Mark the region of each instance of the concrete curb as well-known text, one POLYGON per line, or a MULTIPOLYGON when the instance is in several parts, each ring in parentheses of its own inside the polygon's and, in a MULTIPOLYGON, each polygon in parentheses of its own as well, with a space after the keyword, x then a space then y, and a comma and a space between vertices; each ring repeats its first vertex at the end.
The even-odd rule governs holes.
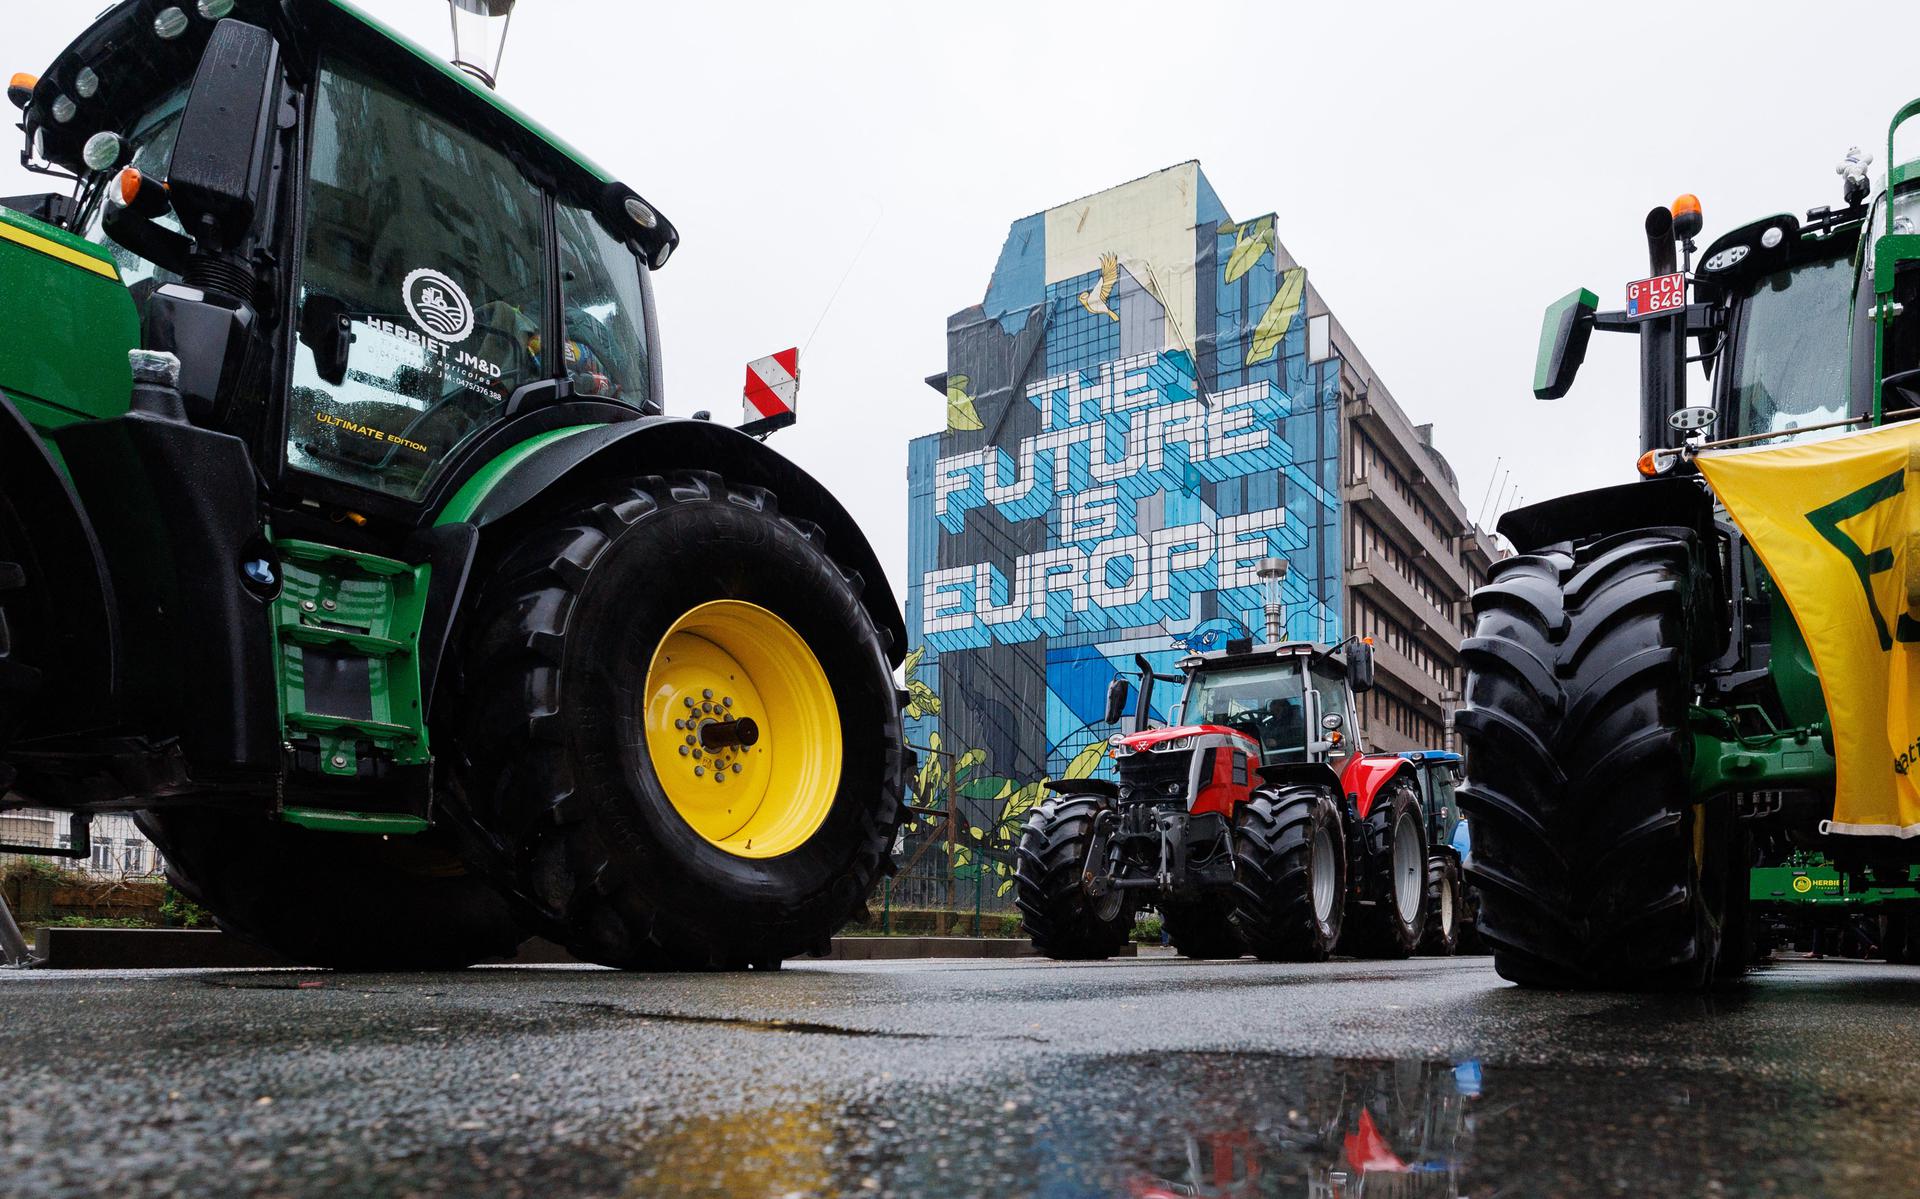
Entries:
MULTIPOLYGON (((217 930, 44 927, 37 930, 33 951, 39 967, 53 969, 281 968, 301 965, 217 930)), ((835 937, 830 952, 797 960, 888 960, 942 958, 965 959, 1010 959, 1036 956, 1027 939, 914 936, 893 937, 835 937)), ((519 965, 569 964, 577 961, 561 947, 538 937, 525 943, 514 957, 500 964, 519 965)), ((1116 956, 1138 956, 1138 948, 1129 943, 1116 956)))

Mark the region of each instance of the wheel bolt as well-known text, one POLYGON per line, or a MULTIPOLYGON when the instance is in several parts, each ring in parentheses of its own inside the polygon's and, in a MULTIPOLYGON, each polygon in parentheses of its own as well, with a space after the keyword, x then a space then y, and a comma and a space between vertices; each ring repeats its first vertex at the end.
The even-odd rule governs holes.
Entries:
POLYGON ((682 745, 684 746, 679 747, 679 752, 681 756, 687 756, 691 752, 689 746, 682 745))
POLYGON ((723 697, 722 702, 723 706, 730 708, 733 702, 731 697, 723 697))
POLYGON ((703 698, 709 700, 713 698, 714 693, 711 688, 703 689, 703 698))
POLYGON ((737 774, 741 772, 742 768, 741 764, 736 762, 732 765, 731 769, 733 773, 737 774))
POLYGON ((703 776, 705 772, 703 767, 699 766, 695 766, 694 770, 695 776, 703 776))
POLYGON ((691 708, 696 707, 696 702, 690 695, 683 700, 686 707, 691 708))

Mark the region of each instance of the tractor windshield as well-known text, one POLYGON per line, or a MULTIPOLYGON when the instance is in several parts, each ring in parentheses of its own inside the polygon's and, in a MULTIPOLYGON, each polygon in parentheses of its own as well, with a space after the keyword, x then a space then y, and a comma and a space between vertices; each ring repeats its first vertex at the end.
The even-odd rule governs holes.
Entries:
POLYGON ((541 344, 548 309, 543 197, 504 153, 434 114, 389 82, 341 63, 322 68, 316 90, 300 295, 300 337, 287 422, 289 466, 409 500, 419 499, 446 468, 454 452, 497 420, 518 387, 549 375, 541 344))
POLYGON ((1735 424, 1731 436, 1786 432, 1848 415, 1849 317, 1853 292, 1853 269, 1847 255, 1803 261, 1756 280, 1737 304, 1726 387, 1735 424))
POLYGON ((1307 725, 1303 689, 1303 673, 1298 661, 1287 660, 1220 673, 1196 675, 1185 705, 1184 719, 1189 723, 1221 725, 1247 733, 1259 740, 1264 764, 1306 761, 1307 725))

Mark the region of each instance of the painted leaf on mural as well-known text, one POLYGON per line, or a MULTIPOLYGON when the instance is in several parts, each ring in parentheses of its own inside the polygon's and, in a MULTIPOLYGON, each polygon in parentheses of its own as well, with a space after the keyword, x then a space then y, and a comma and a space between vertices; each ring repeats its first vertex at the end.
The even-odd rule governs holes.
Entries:
POLYGON ((903 664, 905 688, 908 693, 908 703, 905 712, 909 720, 938 715, 941 710, 941 701, 937 693, 927 684, 917 678, 918 669, 925 655, 925 646, 914 648, 903 664))
POLYGON ((1013 792, 1006 800, 996 830, 1011 843, 1029 814, 1040 802, 1043 792, 1042 783, 1035 781, 1013 792))
POLYGON ((1224 272, 1224 283, 1234 283, 1252 269, 1265 254, 1274 247, 1273 221, 1271 217, 1263 217, 1249 224, 1232 227, 1236 240, 1224 272))
POLYGON ((1301 308, 1305 294, 1306 273, 1303 267, 1284 272, 1274 297, 1255 327, 1245 362, 1249 367, 1272 358, 1301 308))
POLYGON ((1080 751, 1064 770, 1062 777, 1069 779, 1090 778, 1099 767, 1107 752, 1108 746, 1104 741, 1095 741, 1080 751))
POLYGON ((971 381, 967 375, 957 374, 948 376, 946 391, 947 397, 947 430, 952 431, 970 431, 983 429, 983 423, 977 413, 974 396, 967 391, 971 381))

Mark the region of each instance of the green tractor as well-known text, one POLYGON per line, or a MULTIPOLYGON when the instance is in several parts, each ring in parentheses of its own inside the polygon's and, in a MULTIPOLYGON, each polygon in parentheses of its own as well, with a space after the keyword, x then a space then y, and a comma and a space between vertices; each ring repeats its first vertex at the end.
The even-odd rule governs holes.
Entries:
POLYGON ((55 191, 0 203, 0 804, 74 812, 73 857, 85 856, 91 813, 133 810, 181 888, 231 929, 303 962, 354 969, 455 967, 501 956, 540 933, 582 958, 623 968, 759 969, 826 945, 886 869, 905 791, 906 752, 893 670, 904 654, 904 623, 870 545, 826 489, 752 436, 706 420, 665 418, 652 282, 680 239, 656 208, 468 77, 340 0, 123 0, 99 17, 38 77, 13 78, 28 167, 56 181, 55 191))
POLYGON ((1506 514, 1499 527, 1515 548, 1472 599, 1475 627, 1461 649, 1469 673, 1458 721, 1469 776, 1459 798, 1474 823, 1469 877, 1482 898, 1480 926, 1503 977, 1530 986, 1603 989, 1697 987, 1740 974, 1753 957, 1752 873, 1816 852, 1861 890, 1906 886, 1920 854, 1917 826, 1837 821, 1836 802, 1859 794, 1889 808, 1907 786, 1908 745, 1847 714, 1877 685, 1846 670, 1815 669, 1836 639, 1881 637, 1862 657, 1897 687, 1920 622, 1887 609, 1920 600, 1920 574, 1906 565, 1903 595, 1890 601, 1911 534, 1890 502, 1901 498, 1908 447, 1894 446, 1902 466, 1865 487, 1804 468, 1810 457, 1867 439, 1894 439, 1920 406, 1920 162, 1894 157, 1894 133, 1920 110, 1917 100, 1894 117, 1884 186, 1876 186, 1858 150, 1842 163, 1843 206, 1769 216, 1726 232, 1694 254, 1703 219, 1691 195, 1646 216, 1651 277, 1628 285, 1625 310, 1598 313, 1594 294, 1580 289, 1547 309, 1534 386, 1541 400, 1566 394, 1594 329, 1637 334, 1641 357, 1641 481, 1543 502, 1506 514), (1798 462, 1793 495, 1729 482, 1734 464, 1758 465, 1765 454, 1798 462), (1819 552, 1781 570, 1780 539, 1812 542, 1819 552), (1835 769, 1851 744, 1868 746, 1868 770, 1835 769), (1705 369, 1711 393, 1689 402, 1688 367, 1705 369), (1786 518, 1762 522, 1746 514, 1788 503, 1786 518))

